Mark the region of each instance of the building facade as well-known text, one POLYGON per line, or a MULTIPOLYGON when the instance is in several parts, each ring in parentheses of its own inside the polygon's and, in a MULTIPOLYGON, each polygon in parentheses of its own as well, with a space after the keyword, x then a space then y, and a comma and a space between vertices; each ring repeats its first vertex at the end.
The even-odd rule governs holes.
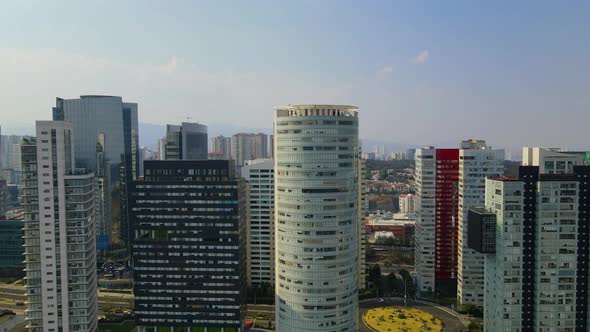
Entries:
POLYGON ((11 135, 0 135, 0 169, 13 169, 15 163, 19 163, 20 161, 14 159, 15 156, 14 153, 15 144, 19 144, 23 138, 27 136, 11 135))
POLYGON ((484 182, 486 177, 503 175, 504 151, 488 147, 485 141, 471 139, 463 141, 459 149, 436 149, 432 147, 417 149, 415 154, 416 166, 416 184, 415 207, 416 214, 415 239, 415 252, 418 287, 421 292, 430 293, 438 291, 449 295, 456 292, 459 303, 468 303, 483 306, 483 257, 475 252, 466 248, 467 236, 466 216, 470 207, 484 205, 484 182))
MULTIPOLYGON (((480 227, 478 231, 490 229, 494 234, 479 233, 482 238, 494 238, 493 252, 485 251, 485 288, 484 327, 486 331, 587 331, 589 313, 588 292, 588 270, 589 240, 588 222, 590 215, 590 166, 574 166, 570 174, 539 174, 539 166, 521 166, 518 178, 491 178, 486 180, 486 190, 485 207, 487 212, 494 215, 496 228, 480 227)), ((472 239, 476 244, 485 241, 472 239)))
POLYGON ((458 213, 457 284, 457 298, 459 304, 471 304, 479 306, 484 306, 484 267, 485 263, 483 255, 471 249, 467 245, 468 224, 467 219, 469 208, 475 206, 482 206, 485 201, 485 178, 490 177, 495 177, 504 175, 504 149, 493 149, 486 145, 485 141, 479 140, 467 140, 462 142, 462 147, 459 152, 458 213))
POLYGON ((16 272, 15 269, 22 270, 24 267, 23 261, 24 261, 23 249, 24 243, 23 235, 24 237, 24 220, 0 220, 0 271, 7 271, 6 276, 11 275, 7 272, 16 272))
POLYGON ((162 139, 158 139, 158 160, 165 160, 165 152, 166 138, 160 138, 162 139))
POLYGON ((399 197, 399 207, 400 213, 415 213, 415 202, 414 204, 415 196, 412 194, 401 194, 399 197))
POLYGON ((20 183, 22 175, 20 152, 20 141, 28 136, 8 135, 0 135, 0 178, 4 178, 8 184, 13 185, 20 186, 20 183))
POLYGON ((182 122, 181 125, 167 125, 166 141, 165 148, 165 160, 207 160, 208 156, 208 149, 207 126, 197 123, 182 122))
POLYGON ((439 287, 455 289, 456 283, 457 255, 457 243, 458 237, 456 220, 458 215, 459 149, 436 149, 430 147, 422 149, 417 149, 415 157, 416 167, 416 186, 415 207, 416 213, 415 236, 415 257, 418 289, 422 292, 430 293, 439 287))
POLYGON ((590 152, 583 152, 563 151, 559 148, 523 147, 523 166, 539 166, 541 174, 562 174, 571 173, 575 165, 590 165, 590 152))
POLYGON ((242 167, 241 173, 243 178, 246 180, 249 187, 248 218, 248 228, 249 232, 248 243, 248 280, 250 285, 270 287, 274 287, 275 273, 274 265, 275 260, 274 233, 274 161, 271 159, 256 159, 258 160, 246 161, 246 165, 242 167))
POLYGON ((268 158, 268 135, 261 133, 254 134, 252 133, 238 133, 233 135, 231 141, 231 157, 235 162, 237 167, 243 166, 247 160, 263 159, 268 158))
POLYGON ((359 327, 358 318, 358 226, 359 210, 358 158, 359 152, 357 108, 353 106, 335 105, 299 105, 275 108, 274 128, 275 184, 276 310, 276 330, 281 331, 357 331, 359 327))
MULTIPOLYGON (((359 289, 364 290, 367 285, 366 280, 367 268, 366 259, 367 239, 367 235, 365 222, 368 216, 368 207, 369 201, 368 196, 368 192, 364 176, 367 168, 366 165, 366 160, 362 159, 358 159, 358 183, 359 187, 358 192, 358 211, 359 215, 357 224, 358 230, 357 240, 358 240, 357 250, 359 259, 358 277, 359 289)), ((359 147, 359 155, 363 155, 362 154, 359 147)))
POLYGON ((171 161, 145 161, 145 178, 132 183, 130 199, 134 236, 132 248, 135 318, 139 331, 219 331, 226 332, 243 330, 246 300, 246 190, 244 181, 234 178, 234 166, 228 161, 175 160, 171 161))
POLYGON ((58 121, 37 121, 36 130, 36 139, 31 139, 22 145, 23 183, 24 230, 27 309, 25 318, 29 332, 87 331, 92 332, 97 330, 97 295, 95 209, 96 202, 94 186, 94 175, 82 169, 75 169, 74 164, 75 159, 73 131, 70 123, 58 121))
POLYGON ((75 99, 68 99, 56 98, 56 105, 53 109, 53 121, 69 121, 72 125, 76 162, 77 166, 92 171, 98 176, 103 176, 104 192, 104 201, 101 205, 105 209, 97 211, 97 248, 101 250, 108 249, 114 239, 128 244, 129 236, 127 222, 126 184, 130 182, 139 175, 138 114, 138 104, 124 102, 120 96, 85 95, 75 99), (121 216, 113 219, 113 211, 117 211, 120 206, 121 216), (113 222, 118 224, 118 234, 113 234, 113 222), (121 197, 120 201, 113 201, 113 192, 117 192, 117 196, 121 197))
POLYGON ((5 214, 8 209, 8 189, 6 180, 5 180, 0 177, 0 220, 5 218, 5 214))
POLYGON ((217 157, 222 160, 227 160, 232 159, 231 155, 232 151, 232 137, 226 137, 219 135, 211 138, 211 144, 210 151, 216 153, 222 153, 217 157))

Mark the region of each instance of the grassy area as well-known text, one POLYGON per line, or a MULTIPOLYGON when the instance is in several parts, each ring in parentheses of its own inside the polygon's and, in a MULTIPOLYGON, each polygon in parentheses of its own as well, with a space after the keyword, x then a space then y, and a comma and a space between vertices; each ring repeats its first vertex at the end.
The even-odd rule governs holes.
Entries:
POLYGON ((120 323, 98 323, 98 331, 109 332, 131 332, 135 326, 135 322, 131 320, 127 320, 120 323))
POLYGON ((363 322, 374 330, 381 332, 412 332, 429 331, 438 332, 442 331, 442 322, 431 314, 425 312, 414 308, 390 307, 377 308, 369 309, 363 317, 363 322))
POLYGON ((275 331, 274 330, 274 315, 269 313, 258 313, 256 314, 247 314, 245 317, 246 320, 255 321, 255 326, 252 327, 254 327, 267 329, 275 331), (269 324, 270 321, 270 326, 269 324))

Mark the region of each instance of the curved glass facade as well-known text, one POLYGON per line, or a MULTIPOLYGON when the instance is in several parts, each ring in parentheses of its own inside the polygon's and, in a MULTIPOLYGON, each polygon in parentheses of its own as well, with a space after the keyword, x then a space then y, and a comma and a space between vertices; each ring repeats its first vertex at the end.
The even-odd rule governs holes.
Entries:
POLYGON ((275 159, 275 219, 276 275, 275 279, 277 331, 358 331, 358 254, 357 250, 358 198, 358 119, 356 107, 340 105, 298 105, 275 109, 274 155, 275 159))

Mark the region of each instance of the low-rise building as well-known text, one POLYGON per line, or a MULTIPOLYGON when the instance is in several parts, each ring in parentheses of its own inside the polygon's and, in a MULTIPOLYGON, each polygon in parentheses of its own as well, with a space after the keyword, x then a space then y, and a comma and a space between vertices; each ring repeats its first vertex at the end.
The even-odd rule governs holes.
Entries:
POLYGON ((367 233, 388 232, 392 233, 394 238, 399 240, 408 245, 412 245, 414 240, 414 230, 416 217, 415 214, 411 214, 397 213, 393 214, 389 212, 378 214, 371 214, 367 220, 366 225, 367 233))
POLYGON ((399 197, 399 207, 400 213, 415 213, 414 202, 414 198, 415 198, 413 194, 401 194, 399 197))

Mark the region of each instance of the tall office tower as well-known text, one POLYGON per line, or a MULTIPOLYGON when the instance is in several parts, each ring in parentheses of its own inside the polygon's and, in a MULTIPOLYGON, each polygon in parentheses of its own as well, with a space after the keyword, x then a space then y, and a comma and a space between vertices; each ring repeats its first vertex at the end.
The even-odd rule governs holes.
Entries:
POLYGON ((401 194, 399 197, 399 207, 400 213, 415 213, 415 196, 412 194, 401 194))
POLYGON ((165 160, 207 160, 208 156, 208 149, 207 126, 197 123, 182 122, 181 125, 167 125, 165 152, 165 160))
POLYGON ((358 204, 358 115, 356 107, 341 105, 299 105, 276 108, 274 126, 275 148, 275 187, 276 325, 277 331, 357 331, 358 327, 358 204))
MULTIPOLYGON (((358 183, 359 187, 358 192, 358 211, 359 215, 358 222, 358 247, 357 249, 359 258, 358 279, 358 284, 360 289, 366 289, 366 284, 365 280, 366 272, 366 254, 367 240, 365 222, 368 215, 368 206, 369 202, 368 197, 368 192, 365 179, 364 178, 364 174, 366 170, 366 160, 360 159, 358 161, 359 165, 358 170, 358 183)), ((359 147, 359 156, 361 155, 359 147)))
POLYGON ((242 167, 241 173, 243 178, 247 181, 249 188, 249 221, 248 225, 249 229, 248 249, 248 280, 250 285, 274 287, 275 274, 274 221, 274 163, 272 159, 256 159, 258 160, 246 161, 246 165, 242 167))
POLYGON ((138 123, 138 104, 122 102, 122 97, 94 95, 84 95, 76 99, 68 99, 56 98, 56 105, 53 109, 53 120, 72 122, 75 153, 77 166, 96 172, 98 167, 103 168, 105 200, 102 204, 105 209, 102 213, 103 217, 98 219, 97 227, 100 231, 97 235, 97 246, 99 250, 107 249, 112 242, 113 221, 118 222, 120 233, 115 235, 128 244, 126 185, 136 178, 139 168, 138 123), (102 148, 102 157, 97 153, 97 146, 100 142, 102 148), (113 216, 113 211, 118 211, 120 204, 121 216, 113 216), (113 195, 121 196, 120 202, 112 200, 113 195), (99 165, 99 158, 103 159, 103 165, 99 165))
POLYGON ((248 133, 239 133, 232 136, 231 144, 232 154, 232 159, 236 161, 236 166, 240 167, 244 165, 246 160, 251 160, 267 158, 268 156, 268 138, 266 134, 260 133, 256 134, 248 133))
POLYGON ((272 160, 274 157, 274 135, 270 135, 270 139, 269 137, 270 143, 269 152, 269 156, 272 160))
POLYGON ((219 135, 211 138, 211 152, 217 153, 221 153, 221 155, 217 155, 220 159, 227 160, 232 159, 231 155, 232 151, 232 137, 226 137, 219 135))
POLYGON ((22 140, 23 136, 11 135, 0 135, 0 169, 7 169, 12 167, 13 163, 13 145, 18 143, 22 140))
POLYGON ((165 149, 166 139, 164 138, 158 140, 158 160, 165 160, 165 149))
POLYGON ((416 214, 415 237, 415 264, 419 291, 428 293, 440 288, 450 293, 454 290, 456 285, 457 241, 458 190, 459 170, 459 149, 435 149, 431 146, 423 149, 417 149, 415 157, 416 169, 416 187, 415 206, 416 214))
POLYGON ((148 147, 143 146, 140 148, 139 155, 140 162, 139 169, 139 173, 138 171, 139 176, 143 176, 144 174, 143 166, 143 162, 147 160, 160 160, 159 157, 158 152, 153 151, 148 148, 148 147))
POLYGON ((468 303, 479 306, 484 306, 484 267, 485 263, 483 255, 467 247, 467 237, 468 231, 467 216, 470 207, 483 205, 485 201, 485 177, 495 177, 504 175, 504 149, 493 149, 486 145, 485 141, 479 140, 467 140, 462 142, 461 150, 459 152, 459 166, 458 203, 459 207, 458 224, 457 278, 457 297, 460 304, 468 303))
POLYGON ((20 176, 21 172, 19 171, 20 165, 20 159, 14 159, 19 157, 19 151, 14 150, 20 148, 19 144, 22 139, 28 136, 10 135, 0 135, 0 170, 7 183, 19 185, 20 183, 20 176))
POLYGON ((64 331, 97 331, 97 290, 95 226, 95 207, 94 174, 85 170, 75 168, 75 143, 72 127, 69 123, 60 121, 36 121, 36 138, 22 143, 22 162, 24 171, 22 200, 25 213, 25 226, 24 230, 27 309, 25 313, 28 332, 64 331))
POLYGON ((416 149, 414 148, 412 148, 407 150, 408 155, 408 159, 410 160, 414 160, 415 159, 416 149))
POLYGON ((590 166, 573 166, 571 174, 539 174, 538 166, 521 166, 518 179, 501 177, 486 179, 485 209, 472 209, 469 216, 469 246, 485 254, 485 282, 484 331, 587 331, 589 312, 588 293, 589 289, 588 280, 589 235, 588 222, 590 215, 590 166))
POLYGON ((135 319, 140 331, 242 331, 246 301, 246 186, 244 181, 234 178, 234 167, 230 161, 196 160, 177 160, 173 161, 146 161, 144 166, 145 174, 144 179, 132 182, 130 200, 135 234, 132 249, 134 288, 135 319))
POLYGON ((580 152, 574 151, 563 151, 558 148, 523 147, 523 166, 539 166, 541 174, 558 174, 571 173, 573 166, 580 165, 590 165, 590 151, 584 151, 580 152))
POLYGON ((6 180, 5 180, 0 177, 0 219, 4 219, 8 204, 8 197, 7 199, 8 193, 7 184, 6 180))
POLYGON ((21 151, 20 140, 18 144, 13 144, 12 155, 12 167, 14 174, 14 179, 13 183, 19 186, 22 178, 22 170, 21 155, 21 151))

